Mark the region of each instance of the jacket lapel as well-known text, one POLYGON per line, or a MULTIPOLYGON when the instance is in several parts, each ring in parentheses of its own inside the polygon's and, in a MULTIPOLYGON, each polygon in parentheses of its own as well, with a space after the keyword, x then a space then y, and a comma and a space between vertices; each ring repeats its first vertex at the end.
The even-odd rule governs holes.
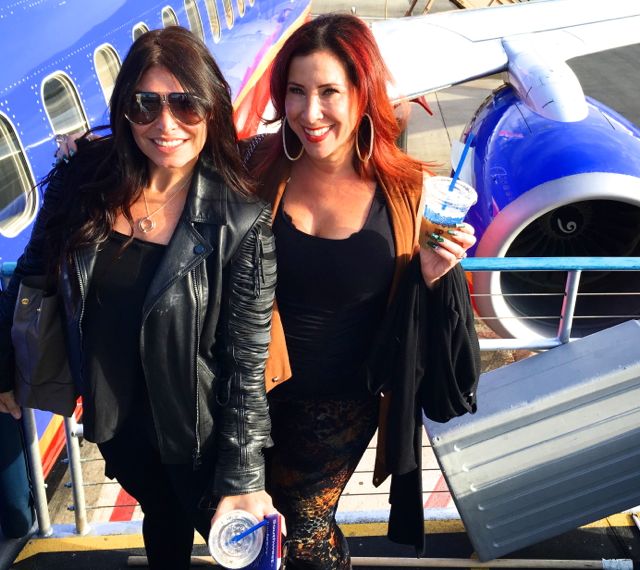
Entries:
POLYGON ((219 237, 226 223, 226 210, 227 188, 215 171, 201 160, 194 176, 184 210, 147 292, 143 312, 144 318, 162 294, 177 280, 182 278, 211 254, 215 247, 215 242, 219 237), (196 223, 204 228, 210 225, 210 231, 200 233, 196 227, 196 223))

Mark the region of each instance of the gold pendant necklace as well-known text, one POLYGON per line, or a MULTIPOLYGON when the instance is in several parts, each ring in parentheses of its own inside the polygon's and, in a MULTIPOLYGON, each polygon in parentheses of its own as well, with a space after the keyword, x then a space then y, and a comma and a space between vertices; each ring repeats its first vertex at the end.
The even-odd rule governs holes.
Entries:
POLYGON ((177 195, 189 185, 191 178, 189 177, 185 183, 171 194, 164 203, 152 212, 149 212, 145 189, 143 187, 143 198, 145 207, 146 215, 138 220, 137 225, 140 231, 145 234, 156 228, 156 222, 150 218, 162 209, 177 195))

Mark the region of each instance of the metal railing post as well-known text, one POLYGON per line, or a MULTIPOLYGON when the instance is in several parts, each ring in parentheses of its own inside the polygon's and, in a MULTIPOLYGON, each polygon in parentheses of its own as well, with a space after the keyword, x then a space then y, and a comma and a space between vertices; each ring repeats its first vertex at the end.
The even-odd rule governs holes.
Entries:
POLYGON ((43 474, 41 457, 34 413, 32 409, 23 407, 22 412, 26 451, 31 474, 32 491, 34 498, 34 504, 38 525, 40 535, 44 537, 52 535, 52 529, 46 494, 46 487, 43 474))
POLYGON ((81 464, 79 444, 77 436, 78 432, 76 419, 72 416, 64 420, 67 451, 72 488, 74 507, 74 513, 76 528, 76 532, 81 535, 87 534, 90 529, 88 522, 81 464))
POLYGON ((559 326, 557 335, 560 342, 564 344, 570 341, 572 327, 578 293, 581 274, 581 270, 568 271, 565 287, 565 294, 561 309, 559 326))

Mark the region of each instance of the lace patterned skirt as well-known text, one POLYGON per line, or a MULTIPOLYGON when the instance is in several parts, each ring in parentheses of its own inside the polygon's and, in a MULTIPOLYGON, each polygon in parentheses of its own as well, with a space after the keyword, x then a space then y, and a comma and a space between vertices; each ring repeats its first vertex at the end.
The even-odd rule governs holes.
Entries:
POLYGON ((287 529, 283 558, 285 568, 324 570, 351 568, 347 543, 335 520, 338 501, 349 479, 355 470, 377 427, 378 407, 376 398, 361 400, 308 400, 279 398, 274 393, 270 398, 270 407, 274 445, 267 453, 267 490, 272 496, 275 505, 285 518, 287 529))

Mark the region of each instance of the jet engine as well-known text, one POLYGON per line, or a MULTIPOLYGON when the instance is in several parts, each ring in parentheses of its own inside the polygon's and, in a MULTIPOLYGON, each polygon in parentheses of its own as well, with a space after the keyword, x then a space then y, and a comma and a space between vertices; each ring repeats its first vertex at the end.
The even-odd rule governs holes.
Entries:
MULTIPOLYGON (((465 129, 476 137, 473 169, 478 198, 467 219, 477 230, 478 242, 472 253, 477 257, 635 256, 640 256, 640 131, 623 117, 595 100, 587 98, 588 116, 572 123, 547 119, 529 109, 510 85, 504 85, 485 100, 465 129)), ((504 337, 527 337, 554 336, 557 331, 566 278, 566 272, 475 272, 473 278, 474 301, 478 313, 497 334, 504 337)), ((572 336, 580 337, 640 315, 640 272, 606 271, 582 272, 572 336)))

